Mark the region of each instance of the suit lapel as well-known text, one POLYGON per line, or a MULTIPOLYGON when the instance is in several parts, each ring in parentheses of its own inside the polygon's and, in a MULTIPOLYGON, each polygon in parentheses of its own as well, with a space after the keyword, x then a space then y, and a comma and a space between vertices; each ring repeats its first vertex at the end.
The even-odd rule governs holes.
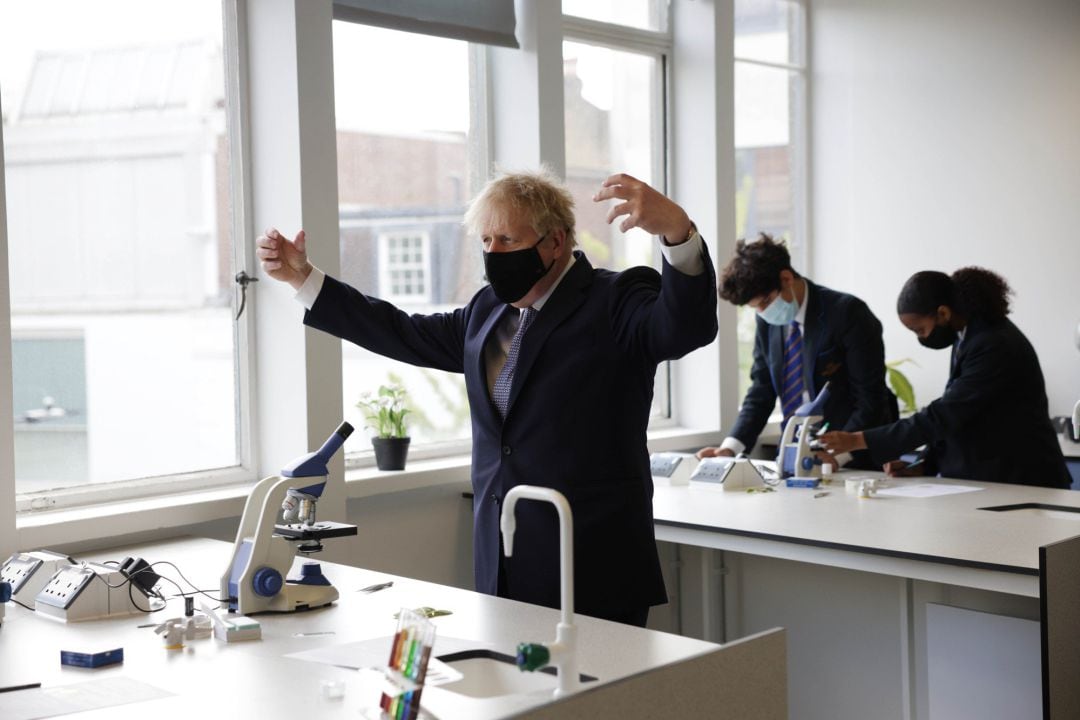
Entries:
POLYGON ((803 335, 804 358, 803 367, 804 385, 813 401, 819 389, 814 384, 814 367, 818 349, 821 344, 821 338, 826 325, 824 315, 825 310, 818 288, 806 278, 807 295, 806 300, 807 305, 803 335))
POLYGON ((770 372, 772 377, 773 385, 778 396, 783 393, 782 383, 784 364, 783 341, 783 328, 777 325, 767 324, 768 342, 769 346, 768 355, 770 372))
POLYGON ((586 299, 586 290, 592 282, 593 270, 590 264, 581 251, 575 251, 575 263, 562 279, 537 316, 522 339, 519 351, 518 362, 510 392, 507 415, 511 415, 516 400, 539 354, 552 332, 576 311, 586 299))

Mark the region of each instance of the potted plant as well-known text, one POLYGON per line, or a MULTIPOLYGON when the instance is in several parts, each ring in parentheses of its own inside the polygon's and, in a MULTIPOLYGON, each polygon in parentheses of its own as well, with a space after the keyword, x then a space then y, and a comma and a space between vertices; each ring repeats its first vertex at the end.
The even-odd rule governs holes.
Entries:
POLYGON ((405 418, 410 411, 405 405, 406 391, 402 386, 394 384, 380 386, 375 397, 370 393, 364 393, 356 406, 363 411, 367 427, 375 432, 372 442, 378 470, 404 470, 410 439, 406 433, 405 418))
POLYGON ((910 415, 918 410, 913 387, 905 374, 897 368, 901 365, 908 362, 918 365, 914 360, 907 358, 886 363, 887 379, 888 384, 899 401, 901 405, 900 411, 902 415, 910 415))

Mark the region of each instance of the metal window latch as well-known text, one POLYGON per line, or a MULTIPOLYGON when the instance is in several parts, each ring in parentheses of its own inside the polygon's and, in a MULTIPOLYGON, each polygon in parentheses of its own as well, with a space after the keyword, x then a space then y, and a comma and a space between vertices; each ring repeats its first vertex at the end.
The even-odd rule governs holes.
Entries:
POLYGON ((238 311, 235 319, 238 321, 246 306, 246 292, 248 284, 259 281, 258 278, 250 276, 244 271, 240 271, 235 275, 234 279, 241 289, 241 299, 238 311))

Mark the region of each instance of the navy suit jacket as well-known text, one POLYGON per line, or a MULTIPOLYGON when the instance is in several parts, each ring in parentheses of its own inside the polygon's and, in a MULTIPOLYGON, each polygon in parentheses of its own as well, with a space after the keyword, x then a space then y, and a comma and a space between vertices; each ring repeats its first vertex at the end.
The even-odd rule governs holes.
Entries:
MULTIPOLYGON (((830 397, 826 405, 824 415, 832 430, 859 430, 895 421, 898 416, 896 399, 885 383, 884 349, 881 324, 863 301, 854 296, 817 285, 807 279, 806 315, 803 329, 804 385, 813 400, 826 382, 830 382, 830 397)), ((782 327, 768 324, 758 316, 750 387, 744 400, 734 427, 729 434, 751 449, 774 409, 780 392, 784 360, 782 327)), ((855 453, 850 467, 880 467, 881 462, 865 453, 855 453)))
MULTIPOLYGON (((480 290, 465 307, 443 314, 411 315, 328 277, 304 323, 386 356, 414 365, 464 373, 471 411, 475 582, 477 591, 495 595, 499 588, 501 500, 514 485, 527 484, 553 488, 565 494, 573 511, 576 611, 602 617, 667 601, 655 543, 652 509, 652 485, 646 438, 656 368, 660 362, 677 358, 712 341, 717 332, 716 283, 711 261, 705 257, 706 272, 692 278, 664 264, 662 275, 649 268, 634 268, 621 273, 593 269, 583 254, 575 251, 576 261, 538 314, 522 340, 505 422, 490 402, 483 347, 510 307, 496 298, 489 285, 480 290)), ((513 556, 504 559, 505 593, 513 599, 554 607, 559 603, 559 537, 556 511, 549 503, 519 502, 513 556)))
POLYGON ((1050 418, 1044 380, 1036 353, 1023 333, 1007 318, 994 323, 972 320, 961 343, 953 348, 952 370, 943 395, 915 414, 891 425, 863 431, 868 447, 878 455, 897 457, 924 444, 928 445, 926 473, 961 479, 1066 488, 1072 483, 1050 418))

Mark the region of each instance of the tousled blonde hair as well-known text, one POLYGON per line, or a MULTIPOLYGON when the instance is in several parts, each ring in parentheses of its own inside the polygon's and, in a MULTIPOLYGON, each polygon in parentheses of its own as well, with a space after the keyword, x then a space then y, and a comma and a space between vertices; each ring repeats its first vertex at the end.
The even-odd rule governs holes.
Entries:
POLYGON ((468 232, 475 236, 482 235, 487 227, 503 222, 511 215, 524 214, 526 220, 535 232, 542 236, 555 229, 564 229, 570 247, 576 247, 575 220, 573 211, 574 201, 569 191, 551 171, 545 168, 537 171, 505 173, 491 179, 469 204, 464 217, 464 224, 468 232))

